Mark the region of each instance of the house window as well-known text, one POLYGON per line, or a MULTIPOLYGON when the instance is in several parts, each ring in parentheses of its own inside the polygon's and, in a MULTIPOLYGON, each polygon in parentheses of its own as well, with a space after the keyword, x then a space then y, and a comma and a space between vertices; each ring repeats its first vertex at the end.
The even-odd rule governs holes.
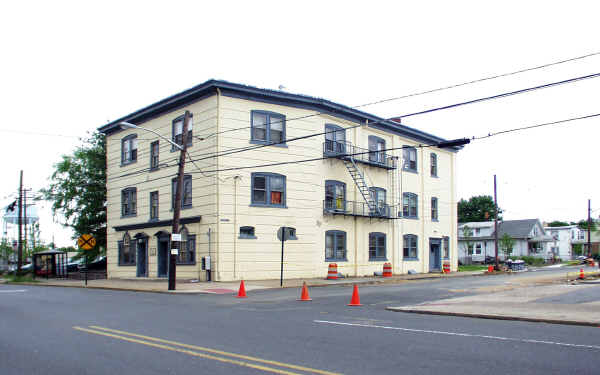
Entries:
POLYGON ((330 230, 325 232, 325 261, 346 261, 346 232, 337 230, 330 230))
POLYGON ((403 217, 408 218, 418 218, 418 211, 417 207, 418 201, 418 196, 413 193, 403 193, 403 217))
POLYGON ((432 220, 437 221, 438 221, 438 198, 436 197, 432 197, 431 200, 431 216, 432 220))
POLYGON ((325 153, 341 154, 345 153, 345 129, 339 126, 331 124, 325 124, 325 153))
POLYGON ((369 260, 386 260, 386 234, 379 232, 373 232, 369 234, 369 260))
POLYGON ((121 156, 121 162, 123 165, 133 163, 137 161, 137 135, 130 135, 122 139, 121 156))
POLYGON ((158 168, 159 162, 159 141, 155 141, 150 144, 150 168, 151 170, 156 169, 158 168))
POLYGON ((131 238, 127 231, 124 236, 122 241, 118 241, 118 257, 119 265, 122 266, 135 265, 135 253, 132 248, 131 243, 131 238))
POLYGON ((177 264, 192 264, 192 265, 196 263, 195 257, 196 243, 195 238, 196 240, 196 235, 189 235, 187 228, 184 226, 180 232, 182 241, 180 242, 180 246, 179 253, 177 257, 177 264))
POLYGON ((150 219, 152 220, 156 220, 158 219, 159 207, 159 198, 158 191, 154 191, 150 193, 150 219))
POLYGON ((475 254, 477 255, 481 255, 482 251, 482 244, 480 243, 476 243, 475 246, 475 254))
POLYGON ((346 184, 342 182, 333 180, 327 180, 325 184, 325 210, 343 211, 345 210, 346 202, 345 194, 346 192, 346 184))
POLYGON ((241 226, 240 229, 239 238, 242 239, 254 239, 258 238, 255 236, 255 228, 251 226, 241 226))
POLYGON ((285 116, 280 114, 263 111, 251 111, 251 142, 262 143, 285 143, 285 116))
POLYGON ((269 173, 252 173, 251 190, 252 190, 251 203, 253 205, 268 206, 281 207, 285 207, 286 198, 285 189, 286 187, 285 176, 279 174, 269 173))
POLYGON ((405 146, 403 149, 403 169, 409 171, 417 172, 417 152, 416 148, 412 147, 405 146))
POLYGON ((480 234, 480 230, 481 232, 480 228, 475 228, 474 230, 474 234, 475 236, 479 236, 480 234))
POLYGON ((389 213, 387 209, 386 202, 386 190, 382 188, 376 187, 369 188, 370 195, 376 205, 377 209, 377 213, 381 215, 386 215, 389 213))
MULTIPOLYGON (((181 208, 188 208, 192 207, 192 175, 185 175, 183 181, 183 187, 181 199, 181 208)), ((172 179, 172 208, 174 208, 174 203, 176 199, 177 183, 177 179, 172 179)))
MULTIPOLYGON (((183 146, 183 128, 185 115, 183 115, 178 117, 172 121, 172 141, 178 145, 183 146)), ((188 122, 187 143, 188 147, 192 146, 193 142, 192 143, 193 137, 193 119, 191 115, 188 122)), ((171 150, 175 150, 177 149, 174 145, 171 150)))
POLYGON ((437 156, 435 153, 431 153, 430 156, 430 172, 432 177, 437 177, 437 156))
POLYGON ((377 163, 385 163, 385 148, 385 140, 379 137, 370 135, 368 138, 368 145, 370 153, 369 154, 369 161, 377 163))
POLYGON ((418 254, 417 241, 418 237, 415 235, 408 234, 403 236, 403 255, 404 259, 416 259, 418 258, 418 254))
POLYGON ((450 239, 448 236, 444 236, 446 237, 443 237, 443 253, 442 255, 444 259, 449 259, 450 249, 450 239))
POLYGON ((137 199, 136 188, 127 188, 122 190, 121 202, 122 204, 122 216, 125 217, 132 216, 136 216, 137 210, 137 199))

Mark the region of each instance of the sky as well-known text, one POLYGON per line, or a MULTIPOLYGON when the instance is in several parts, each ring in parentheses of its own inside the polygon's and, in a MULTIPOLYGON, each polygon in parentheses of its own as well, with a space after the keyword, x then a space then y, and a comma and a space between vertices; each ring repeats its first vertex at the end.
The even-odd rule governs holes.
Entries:
MULTIPOLYGON (((0 149, 3 177, 0 181, 0 206, 8 205, 18 189, 19 171, 24 170, 24 184, 34 192, 48 185, 54 164, 80 144, 80 137, 117 118, 212 78, 272 89, 283 85, 286 91, 319 97, 350 106, 406 95, 600 52, 599 1, 420 1, 416 2, 360 1, 247 2, 149 1, 53 1, 4 2, 0 7, 1 52, 0 65, 0 149)), ((597 151, 600 117, 474 140, 457 154, 457 199, 493 194, 493 175, 497 176, 499 206, 505 211, 504 218, 576 221, 587 217, 587 202, 591 199, 593 217, 600 217, 600 196, 597 151)), ((599 113, 600 77, 504 98, 405 118, 403 124, 449 139, 483 136, 498 131, 599 113)), ((361 109, 386 118, 600 72, 600 54, 564 64, 425 95, 368 106, 361 109)), ((49 202, 39 204, 41 237, 60 246, 74 245, 71 232, 60 225, 62 217, 52 215, 49 202)))

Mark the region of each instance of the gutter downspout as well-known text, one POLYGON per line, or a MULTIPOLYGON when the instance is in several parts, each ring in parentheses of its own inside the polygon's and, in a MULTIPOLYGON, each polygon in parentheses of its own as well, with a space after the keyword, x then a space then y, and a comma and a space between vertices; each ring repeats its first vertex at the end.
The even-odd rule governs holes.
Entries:
POLYGON ((430 261, 431 263, 430 255, 429 240, 425 241, 425 215, 424 182, 424 150, 421 146, 421 161, 420 159, 421 166, 420 176, 421 182, 420 197, 421 195, 421 236, 423 244, 423 250, 422 272, 424 274, 426 269, 425 264, 425 255, 427 255, 428 261, 428 269, 430 261))
MULTIPOLYGON (((221 272, 220 274, 221 265, 219 260, 220 248, 220 231, 221 233, 219 214, 219 206, 220 202, 219 198, 220 194, 219 183, 219 157, 217 156, 215 159, 216 168, 217 172, 215 172, 216 196, 215 218, 216 222, 217 231, 216 236, 216 248, 215 252, 216 258, 216 264, 215 281, 221 281, 221 272)), ((217 94, 217 105, 216 128, 216 135, 217 133, 215 144, 216 150, 215 150, 218 156, 219 149, 219 141, 220 137, 219 133, 220 111, 220 101, 221 91, 217 86, 216 90, 217 94)))
POLYGON ((233 216, 233 279, 236 280, 237 262, 237 235, 236 237, 237 231, 237 181, 239 176, 235 175, 233 179, 234 187, 234 204, 233 211, 234 209, 233 216))

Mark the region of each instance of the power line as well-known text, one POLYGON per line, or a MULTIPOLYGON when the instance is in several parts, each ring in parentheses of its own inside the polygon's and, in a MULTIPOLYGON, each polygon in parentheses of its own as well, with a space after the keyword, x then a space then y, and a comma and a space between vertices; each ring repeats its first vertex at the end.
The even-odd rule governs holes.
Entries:
POLYGON ((561 120, 534 125, 521 127, 517 128, 509 129, 493 133, 489 133, 489 134, 485 136, 471 138, 475 140, 487 138, 498 135, 513 132, 529 129, 552 125, 569 122, 578 120, 591 118, 600 116, 600 113, 593 114, 561 120))
MULTIPOLYGON (((469 139, 478 140, 502 134, 546 126, 563 123, 600 116, 600 112, 596 114, 593 114, 566 119, 550 122, 505 130, 489 134, 485 136, 473 137, 469 139)), ((323 160, 333 158, 328 156, 327 157, 323 157, 284 162, 273 163, 243 167, 235 167, 222 169, 218 169, 206 171, 201 171, 201 173, 210 173, 234 170, 265 167, 290 164, 307 162, 323 160)), ((337 156, 350 156, 366 154, 377 152, 383 152, 401 149, 414 146, 403 146, 401 147, 375 151, 372 150, 358 153, 346 154, 341 154, 337 156)), ((145 171, 136 171, 111 178, 110 180, 126 177, 144 172, 145 171)), ((426 145, 420 144, 414 147, 422 148, 436 146, 439 144, 432 144, 426 145)), ((200 173, 192 171, 191 174, 200 173)), ((154 181, 155 179, 148 181, 154 181)))
MULTIPOLYGON (((600 55, 600 51, 575 57, 540 65, 511 72, 499 74, 464 82, 429 90, 417 92, 396 97, 389 98, 349 107, 350 108, 359 108, 382 103, 413 97, 460 87, 472 84, 509 76, 550 67, 595 56, 600 55)), ((210 134, 204 137, 194 136, 196 138, 203 140, 216 135, 234 131, 247 129, 252 126, 246 126, 241 128, 231 129, 210 134)), ((302 116, 296 118, 286 119, 286 121, 291 121, 320 115, 325 112, 317 112, 313 114, 302 116)), ((246 120, 241 120, 239 121, 250 122, 246 120)))
POLYGON ((437 92, 467 85, 486 81, 518 74, 526 72, 545 68, 590 57, 600 55, 600 51, 567 59, 532 67, 519 70, 507 73, 499 74, 465 82, 434 89, 419 92, 373 102, 356 106, 351 108, 356 108, 402 99, 437 92))
MULTIPOLYGON (((600 113, 572 118, 546 123, 533 125, 511 129, 509 129, 494 133, 490 133, 486 136, 480 137, 472 137, 473 140, 488 138, 496 135, 523 130, 539 127, 568 122, 600 116, 600 113)), ((314 158, 295 161, 272 163, 267 164, 243 167, 235 167, 206 171, 207 173, 254 168, 282 165, 315 161, 327 159, 331 159, 333 157, 327 156, 325 157, 314 158)), ((373 150, 359 153, 343 154, 337 155, 337 157, 351 156, 365 154, 397 150, 406 148, 419 147, 417 148, 434 147, 438 146, 437 142, 436 144, 420 144, 416 146, 405 146, 374 151, 373 150)))
POLYGON ((469 104, 472 104, 489 100, 501 98, 511 96, 541 89, 549 88, 555 86, 564 84, 571 83, 587 79, 596 78, 600 76, 600 73, 596 73, 588 75, 551 83, 514 91, 491 96, 454 104, 436 108, 430 109, 423 111, 398 116, 397 119, 400 119, 412 116, 424 114, 433 112, 457 107, 469 104))

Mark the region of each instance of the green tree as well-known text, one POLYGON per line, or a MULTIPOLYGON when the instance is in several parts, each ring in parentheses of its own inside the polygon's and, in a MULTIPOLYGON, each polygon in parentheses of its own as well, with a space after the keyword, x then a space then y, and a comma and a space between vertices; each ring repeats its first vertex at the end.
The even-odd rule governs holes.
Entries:
POLYGON ((558 221, 556 220, 546 224, 549 227, 556 227, 567 226, 571 224, 567 223, 568 222, 558 221))
MULTIPOLYGON (((496 214, 494 201, 491 196, 473 196, 468 201, 461 199, 458 203, 458 223, 473 222, 480 222, 493 220, 496 214)), ((498 220, 501 220, 502 209, 498 209, 498 220)))
POLYGON ((573 255, 578 255, 576 256, 583 255, 583 245, 580 243, 576 244, 572 244, 572 249, 573 255))
POLYGON ((502 237, 497 241, 499 241, 499 245, 501 249, 504 253, 506 257, 509 257, 513 250, 514 245, 515 241, 511 236, 506 233, 504 233, 502 237))
MULTIPOLYGON (((588 221, 585 219, 583 219, 576 223, 575 223, 579 228, 583 230, 587 230, 588 228, 588 221)), ((597 226, 595 221, 591 219, 591 223, 590 230, 594 232, 597 231, 597 226)))
POLYGON ((42 191, 45 199, 53 202, 52 207, 54 215, 60 214, 64 217, 63 225, 72 228, 75 234, 74 240, 83 234, 92 234, 96 239, 97 243, 96 248, 87 253, 91 259, 105 252, 106 246, 106 146, 104 135, 94 132, 88 139, 82 139, 82 144, 70 155, 63 155, 61 161, 55 164, 53 173, 50 179, 50 186, 42 191))

